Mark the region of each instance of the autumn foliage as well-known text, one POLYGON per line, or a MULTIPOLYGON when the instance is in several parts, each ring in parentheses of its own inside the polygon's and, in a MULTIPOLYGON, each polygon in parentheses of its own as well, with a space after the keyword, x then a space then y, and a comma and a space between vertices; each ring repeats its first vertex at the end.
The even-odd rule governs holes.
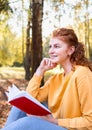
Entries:
POLYGON ((23 79, 0 79, 0 127, 1 129, 4 125, 6 121, 6 120, 11 108, 11 105, 7 102, 7 98, 5 94, 5 92, 11 84, 15 84, 20 90, 25 90, 28 83, 29 82, 23 79))

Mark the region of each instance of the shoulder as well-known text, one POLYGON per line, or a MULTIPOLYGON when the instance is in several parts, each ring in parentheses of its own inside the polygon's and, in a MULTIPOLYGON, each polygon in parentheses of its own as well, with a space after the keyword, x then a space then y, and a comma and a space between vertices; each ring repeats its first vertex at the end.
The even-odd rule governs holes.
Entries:
POLYGON ((83 74, 87 74, 85 75, 90 74, 92 75, 92 71, 87 67, 78 65, 79 66, 75 66, 75 73, 77 74, 78 72, 79 75, 83 74))
POLYGON ((80 80, 83 79, 85 79, 89 77, 92 78, 92 72, 89 68, 84 66, 78 66, 80 65, 76 66, 75 65, 75 70, 73 74, 73 78, 74 77, 80 80))

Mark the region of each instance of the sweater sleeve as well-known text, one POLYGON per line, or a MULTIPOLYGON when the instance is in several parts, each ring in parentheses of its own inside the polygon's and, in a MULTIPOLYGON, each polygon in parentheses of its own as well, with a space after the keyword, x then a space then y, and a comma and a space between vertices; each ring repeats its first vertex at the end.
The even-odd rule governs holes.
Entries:
POLYGON ((84 75, 86 76, 82 76, 82 78, 78 80, 77 84, 78 84, 77 86, 78 90, 79 98, 81 109, 82 116, 80 117, 70 118, 62 119, 58 119, 58 124, 61 126, 68 128, 77 128, 79 129, 84 128, 88 128, 90 130, 92 129, 92 76, 90 76, 84 75))
POLYGON ((48 93, 48 87, 47 83, 43 86, 40 87, 41 83, 42 77, 38 76, 39 75, 34 74, 31 80, 30 80, 28 85, 26 91, 34 97, 41 102, 46 101, 48 93))

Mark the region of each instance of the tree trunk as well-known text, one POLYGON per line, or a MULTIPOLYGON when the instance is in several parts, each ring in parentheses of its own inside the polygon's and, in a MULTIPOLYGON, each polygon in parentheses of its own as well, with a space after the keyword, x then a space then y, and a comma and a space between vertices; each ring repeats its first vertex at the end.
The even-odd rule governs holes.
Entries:
POLYGON ((26 53, 24 59, 24 63, 25 75, 25 79, 28 80, 30 79, 31 75, 30 69, 31 65, 31 49, 30 36, 30 31, 31 25, 30 27, 31 19, 31 1, 30 3, 30 11, 28 13, 28 22, 27 27, 27 31, 26 35, 27 33, 26 40, 26 53))
POLYGON ((85 18, 85 39, 86 51, 86 55, 89 59, 89 24, 88 11, 87 13, 88 9, 88 0, 86 0, 85 3, 85 11, 86 9, 85 18))
POLYGON ((33 75, 40 63, 42 59, 42 24, 43 10, 43 0, 32 0, 32 13, 33 11, 32 18, 32 37, 31 52, 32 50, 31 55, 31 61, 32 71, 32 75, 30 76, 34 76, 33 75))

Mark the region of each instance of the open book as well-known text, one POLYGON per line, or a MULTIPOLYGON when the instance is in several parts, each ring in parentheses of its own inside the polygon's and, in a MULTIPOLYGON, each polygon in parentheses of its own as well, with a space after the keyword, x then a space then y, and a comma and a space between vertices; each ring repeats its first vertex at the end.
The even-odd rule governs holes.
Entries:
POLYGON ((51 114, 51 112, 47 109, 48 108, 43 105, 37 100, 25 91, 24 90, 20 91, 15 85, 13 85, 10 87, 9 88, 8 92, 6 92, 7 98, 8 96, 8 101, 11 105, 15 106, 20 109, 27 113, 28 114, 36 115, 41 116, 49 114, 51 114))

